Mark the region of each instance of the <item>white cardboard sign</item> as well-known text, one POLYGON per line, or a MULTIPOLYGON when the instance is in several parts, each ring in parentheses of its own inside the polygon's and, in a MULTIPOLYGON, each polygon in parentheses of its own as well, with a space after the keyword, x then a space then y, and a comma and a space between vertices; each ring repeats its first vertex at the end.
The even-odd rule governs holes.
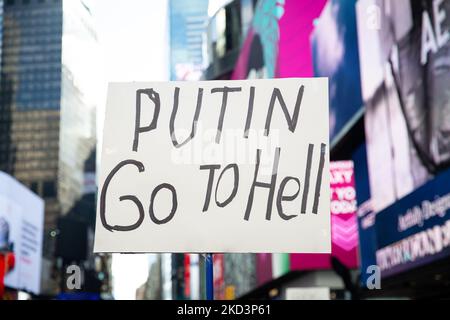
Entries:
POLYGON ((255 252, 330 253, 330 216, 328 130, 328 83, 326 78, 292 79, 228 81, 127 83, 114 83, 109 86, 104 129, 99 186, 95 244, 95 252, 255 252))

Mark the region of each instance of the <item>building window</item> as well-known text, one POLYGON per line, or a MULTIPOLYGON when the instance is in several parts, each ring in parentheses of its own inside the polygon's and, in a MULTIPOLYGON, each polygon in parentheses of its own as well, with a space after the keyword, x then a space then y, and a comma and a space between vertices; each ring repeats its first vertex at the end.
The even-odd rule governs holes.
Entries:
POLYGON ((30 185, 30 190, 37 194, 39 193, 38 190, 39 192, 38 187, 38 182, 31 182, 30 185))
POLYGON ((56 197, 56 186, 54 181, 45 181, 43 184, 43 189, 42 196, 45 198, 52 198, 56 197))

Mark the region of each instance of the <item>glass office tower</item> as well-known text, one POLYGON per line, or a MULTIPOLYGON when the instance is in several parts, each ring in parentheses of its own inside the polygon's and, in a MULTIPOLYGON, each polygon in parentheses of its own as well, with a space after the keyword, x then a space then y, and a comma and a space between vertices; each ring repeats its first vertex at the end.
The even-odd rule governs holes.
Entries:
POLYGON ((187 1, 173 0, 169 0, 170 48, 170 80, 197 80, 201 77, 202 59, 202 35, 205 29, 208 16, 208 0, 193 0, 187 1))
MULTIPOLYGON (((77 0, 64 1, 60 0, 4 0, 2 31, 0 39, 1 49, 0 128, 0 170, 9 173, 45 199, 45 226, 43 274, 45 284, 51 283, 48 278, 53 262, 54 241, 57 218, 68 211, 82 194, 83 182, 83 164, 95 145, 95 113, 96 99, 95 94, 98 90, 95 54, 97 40, 92 25, 89 9, 83 1, 77 0)), ((43 288, 45 292, 54 288, 43 288)))

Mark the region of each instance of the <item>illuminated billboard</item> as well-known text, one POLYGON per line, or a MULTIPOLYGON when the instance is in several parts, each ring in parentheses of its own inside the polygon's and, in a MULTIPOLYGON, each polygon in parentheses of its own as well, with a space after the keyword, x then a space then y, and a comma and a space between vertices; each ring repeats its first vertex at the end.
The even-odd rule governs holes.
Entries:
POLYGON ((42 250, 44 214, 44 201, 12 177, 0 171, 0 223, 2 226, 0 232, 0 238, 3 239, 8 250, 13 252, 15 257, 15 266, 5 277, 5 285, 20 290, 24 290, 36 294, 40 294, 41 276, 42 250))
POLYGON ((331 257, 335 257, 342 263, 349 268, 357 268, 358 264, 358 235, 357 218, 356 214, 357 210, 354 171, 354 165, 352 161, 338 161, 334 162, 330 162, 330 189, 331 201, 330 205, 331 221, 331 229, 332 249, 331 254, 291 254, 290 263, 292 269, 303 270, 326 269, 331 268, 331 257))
MULTIPOLYGON (((364 120, 367 150, 367 157, 371 197, 370 202, 371 219, 366 218, 360 222, 372 220, 370 228, 362 228, 360 232, 374 232, 376 245, 368 249, 363 245, 361 250, 371 250, 372 258, 381 267, 383 276, 388 276, 434 260, 450 254, 449 246, 449 200, 450 186, 448 182, 450 162, 450 63, 450 2, 441 0, 408 1, 362 0, 357 3, 357 13, 362 92, 366 108, 364 120)), ((364 256, 370 258, 365 251, 364 256)))

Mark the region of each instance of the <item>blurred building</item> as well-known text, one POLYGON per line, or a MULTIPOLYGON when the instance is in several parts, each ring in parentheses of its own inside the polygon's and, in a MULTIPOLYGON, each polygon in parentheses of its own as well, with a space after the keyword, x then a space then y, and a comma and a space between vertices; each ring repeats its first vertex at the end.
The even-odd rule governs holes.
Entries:
POLYGON ((56 288, 51 271, 54 266, 53 259, 57 222, 58 217, 67 213, 83 195, 85 177, 84 164, 95 146, 95 110, 99 85, 96 59, 97 37, 92 25, 91 14, 84 1, 40 0, 5 0, 3 8, 3 30, 1 40, 1 78, 0 125, 0 169, 11 174, 39 195, 45 199, 45 222, 43 280, 43 291, 54 292, 56 288))
MULTIPOLYGON (((331 212, 332 254, 214 254, 214 277, 215 297, 221 299, 287 299, 289 289, 300 289, 296 294, 300 298, 302 289, 328 290, 328 299, 388 298, 448 298, 450 294, 450 111, 450 62, 450 2, 440 0, 406 1, 374 0, 235 0, 209 2, 207 18, 199 18, 179 1, 170 2, 171 49, 185 51, 171 56, 172 79, 191 80, 198 78, 198 65, 202 65, 204 80, 249 79, 303 77, 327 77, 329 82, 330 126, 330 155, 332 163, 351 164, 356 202, 350 212, 331 212), (188 49, 198 48, 198 29, 202 29, 202 55, 188 53, 188 49), (194 15, 186 20, 182 14, 194 15)), ((138 292, 138 297, 159 297, 159 292, 146 293, 150 283, 156 283, 163 299, 187 299, 204 298, 205 284, 205 260, 203 255, 164 254, 149 272, 149 280, 138 292)))
MULTIPOLYGON (((258 0, 236 0, 232 1, 213 1, 209 4, 207 21, 204 25, 203 36, 203 67, 202 80, 226 80, 321 76, 330 78, 330 135, 332 160, 355 160, 355 167, 360 161, 347 153, 361 141, 360 136, 349 142, 349 132, 362 132, 361 123, 354 120, 361 116, 362 97, 361 96, 355 1, 337 0, 258 0), (354 93, 350 98, 348 92, 354 93)), ((293 288, 328 288, 330 299, 348 299, 357 296, 358 242, 356 210, 352 210, 348 215, 332 214, 332 254, 321 255, 295 254, 214 254, 214 286, 216 299, 285 299, 287 290, 293 288)), ((163 258, 162 271, 162 297, 168 299, 195 299, 191 288, 200 288, 199 298, 204 298, 205 284, 205 258, 200 254, 198 263, 200 280, 192 282, 192 264, 180 255, 163 258)), ((177 41, 175 35, 171 33, 171 41, 177 41)), ((360 165, 355 171, 360 172, 360 165)))
MULTIPOLYGON (((239 53, 239 48, 251 22, 256 1, 250 0, 217 0, 213 1, 203 0, 188 1, 170 0, 169 4, 170 44, 170 69, 171 80, 198 80, 202 78, 209 80, 229 77, 239 53)), ((157 263, 161 265, 161 299, 196 299, 205 298, 204 265, 205 261, 204 255, 190 254, 164 254, 157 263)), ((216 288, 224 288, 226 278, 229 285, 228 292, 232 292, 228 296, 234 298, 236 294, 243 294, 255 286, 255 254, 243 254, 241 255, 226 255, 225 259, 215 259, 215 278, 216 288), (223 262, 228 264, 228 268, 222 267, 223 262)), ((155 293, 149 294, 146 285, 156 280, 151 280, 149 275, 148 283, 140 288, 137 294, 140 298, 154 297, 155 293)), ((222 291, 218 290, 216 295, 221 295, 222 291)))
MULTIPOLYGON (((203 78, 207 80, 220 79, 250 79, 319 76, 319 65, 315 65, 315 55, 325 60, 322 65, 331 67, 324 76, 331 77, 336 70, 343 70, 347 62, 352 62, 354 72, 340 73, 332 79, 337 88, 332 87, 333 93, 342 94, 341 90, 354 92, 355 96, 344 105, 340 95, 333 97, 335 106, 358 109, 362 105, 359 87, 359 76, 356 34, 355 1, 261 0, 259 1, 231 1, 217 11, 209 20, 204 41, 206 62, 203 78), (350 45, 351 50, 336 52, 342 54, 337 62, 327 57, 329 46, 325 47, 326 53, 315 54, 317 50, 316 40, 322 33, 331 37, 329 42, 338 49, 345 45, 350 45), (333 67, 333 63, 342 63, 342 66, 333 67), (336 25, 339 31, 332 32, 336 25), (346 30, 344 38, 342 30, 346 30)), ((214 269, 216 297, 223 299, 245 298, 250 299, 286 299, 286 289, 300 287, 327 287, 334 298, 349 298, 354 291, 357 265, 357 235, 356 214, 353 210, 344 220, 337 215, 333 217, 334 233, 343 233, 336 236, 331 255, 265 254, 231 254, 215 255, 214 269)), ((337 132, 348 119, 344 119, 338 125, 337 132)), ((324 42, 320 42, 321 50, 324 42)))
POLYGON ((96 180, 96 153, 94 148, 84 163, 83 172, 83 184, 82 195, 73 205, 67 213, 59 218, 57 231, 55 256, 58 262, 62 284, 60 288, 61 292, 67 291, 64 284, 67 275, 65 271, 68 266, 75 263, 86 276, 84 279, 81 290, 90 293, 107 295, 112 293, 112 279, 111 270, 112 256, 109 254, 96 254, 93 247, 94 241, 97 187, 96 180))
MULTIPOLYGON (((288 288, 325 287, 330 288, 330 299, 340 299, 377 297, 410 298, 448 298, 450 290, 450 235, 450 190, 448 179, 450 175, 449 94, 450 2, 435 0, 414 1, 364 0, 259 0, 245 36, 234 49, 224 50, 213 31, 204 41, 209 53, 203 77, 208 80, 302 77, 327 77, 329 81, 330 113, 330 155, 332 161, 353 161, 357 204, 357 211, 344 220, 340 214, 332 216, 332 255, 280 255, 260 254, 243 270, 234 267, 248 262, 232 263, 239 255, 225 254, 218 270, 223 268, 217 282, 223 290, 222 296, 232 297, 284 299, 288 288), (247 272, 256 275, 256 282, 249 291, 247 272), (373 288, 376 271, 381 276, 380 288, 373 288)), ((240 36, 230 26, 228 35, 240 36)))
POLYGON ((233 1, 211 1, 209 8, 209 15, 208 20, 204 27, 203 38, 203 65, 204 71, 202 76, 205 80, 220 79, 225 80, 230 78, 241 49, 241 47, 250 27, 256 6, 257 0, 235 0, 233 1))
MULTIPOLYGON (((329 21, 335 24, 335 16, 329 17, 330 10, 326 10, 326 1, 287 1, 261 0, 259 1, 232 1, 216 12, 209 21, 204 42, 207 58, 203 78, 207 80, 220 79, 244 79, 290 77, 310 77, 315 75, 313 56, 314 27, 323 24, 327 30, 329 21), (222 19, 220 15, 233 18, 222 19), (220 21, 227 22, 221 25, 220 21)), ((349 237, 345 240, 333 242, 333 253, 329 255, 249 254, 233 254, 215 255, 214 269, 216 297, 224 299, 249 298, 284 299, 286 295, 285 291, 291 287, 329 287, 334 298, 349 298, 349 291, 354 291, 354 281, 357 264, 357 237, 355 211, 343 220, 336 218, 334 232, 341 233, 335 237, 349 237)), ((333 8, 332 14, 338 14, 342 28, 346 30, 346 42, 351 44, 353 50, 349 50, 345 57, 346 61, 355 62, 355 51, 357 62, 356 24, 352 8, 355 2, 349 2, 345 9, 341 9, 337 0, 327 6, 333 8)), ((359 77, 344 77, 340 76, 341 87, 359 92, 359 77)), ((359 108, 362 100, 356 95, 349 106, 359 108)), ((342 41, 339 37, 334 39, 342 41)))
MULTIPOLYGON (((202 35, 208 16, 208 0, 195 0, 189 1, 169 0, 168 5, 169 41, 169 51, 170 80, 198 80, 201 76, 201 72, 203 63, 202 56, 202 35)), ((162 293, 161 297, 164 299, 185 299, 185 285, 183 277, 185 269, 183 254, 174 254, 172 255, 163 255, 158 262, 161 266, 164 283, 162 287, 162 293)))
POLYGON ((202 61, 202 35, 207 18, 208 8, 208 0, 193 0, 189 1, 169 0, 169 8, 168 12, 169 16, 170 66, 170 80, 192 80, 199 79, 201 75, 202 61))
POLYGON ((161 268, 162 264, 161 261, 163 256, 159 254, 155 254, 155 259, 150 264, 148 279, 142 286, 137 289, 136 294, 136 300, 160 300, 163 298, 162 293, 163 293, 162 288, 162 279, 161 268))

